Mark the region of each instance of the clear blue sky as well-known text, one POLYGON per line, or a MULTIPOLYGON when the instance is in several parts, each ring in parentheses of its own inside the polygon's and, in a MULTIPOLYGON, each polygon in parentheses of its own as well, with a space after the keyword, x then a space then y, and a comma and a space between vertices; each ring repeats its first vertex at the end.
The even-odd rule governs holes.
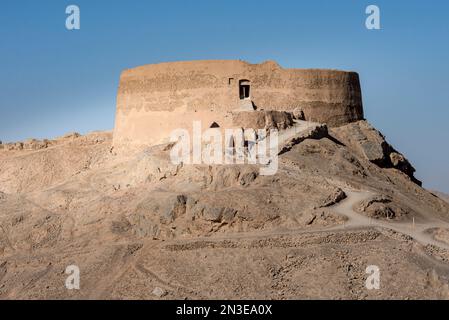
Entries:
POLYGON ((215 0, 176 1, 118 0, 48 0, 42 1, 2 0, 0 7, 0 141, 14 141, 29 138, 50 138, 72 131, 85 132, 113 128, 116 92, 121 69, 164 61, 202 59, 241 59, 256 63, 272 58, 285 67, 314 68, 334 68, 357 71, 361 76, 366 117, 376 127, 382 131, 396 148, 407 156, 417 169, 417 176, 424 181, 425 186, 449 192, 449 21, 449 1, 398 0, 394 1, 320 0, 309 1, 215 0), (67 31, 65 27, 65 7, 70 4, 77 4, 81 10, 81 31, 67 31), (380 6, 382 31, 370 31, 365 28, 365 9, 370 3, 380 6))

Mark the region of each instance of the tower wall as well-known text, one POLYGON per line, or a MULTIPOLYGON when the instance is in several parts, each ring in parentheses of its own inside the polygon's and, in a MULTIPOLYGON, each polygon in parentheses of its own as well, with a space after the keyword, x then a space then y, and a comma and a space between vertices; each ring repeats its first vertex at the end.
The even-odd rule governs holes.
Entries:
POLYGON ((259 64, 251 64, 237 60, 212 60, 165 63, 149 65, 123 71, 121 76, 117 99, 116 122, 114 132, 114 145, 151 145, 167 142, 170 134, 174 129, 183 128, 190 130, 195 119, 201 121, 205 130, 211 123, 216 122, 222 127, 233 127, 232 118, 230 113, 240 109, 244 100, 240 99, 239 86, 240 80, 248 80, 250 85, 250 98, 258 110, 292 111, 298 108, 302 109, 307 120, 325 123, 331 126, 337 126, 363 119, 362 99, 358 73, 332 70, 308 69, 283 69, 277 63, 270 61, 259 64))

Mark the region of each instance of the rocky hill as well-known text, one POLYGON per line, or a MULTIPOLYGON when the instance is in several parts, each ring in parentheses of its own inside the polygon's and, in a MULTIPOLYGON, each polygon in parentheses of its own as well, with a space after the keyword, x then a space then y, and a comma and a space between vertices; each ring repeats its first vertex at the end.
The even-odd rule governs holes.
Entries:
POLYGON ((170 144, 148 148, 137 154, 117 154, 112 147, 112 133, 98 132, 83 136, 75 134, 49 141, 31 141, 0 146, 0 299, 47 299, 99 298, 106 299, 279 299, 312 298, 367 299, 392 298, 449 298, 449 204, 421 187, 413 175, 414 169, 406 158, 385 141, 384 137, 364 120, 336 128, 318 130, 286 140, 281 149, 278 174, 271 176, 261 176, 257 165, 173 165, 169 158, 170 144), (365 285, 366 267, 374 264, 381 269, 381 286, 379 290, 368 290, 365 285), (67 290, 64 284, 67 276, 64 272, 69 265, 80 266, 81 290, 67 290))

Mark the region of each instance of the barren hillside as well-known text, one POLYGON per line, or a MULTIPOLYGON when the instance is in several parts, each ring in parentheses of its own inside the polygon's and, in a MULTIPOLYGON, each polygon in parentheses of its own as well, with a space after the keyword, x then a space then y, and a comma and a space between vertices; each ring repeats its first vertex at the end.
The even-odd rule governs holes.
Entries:
POLYGON ((2 146, 0 152, 0 298, 72 299, 77 298, 134 299, 235 299, 346 298, 353 299, 404 298, 449 298, 449 204, 422 188, 413 176, 414 169, 404 156, 387 143, 382 135, 365 121, 358 122, 285 141, 280 156, 278 173, 273 176, 261 176, 256 165, 173 165, 169 158, 170 145, 150 147, 137 154, 118 154, 111 146, 112 134, 98 132, 84 136, 72 135, 51 141, 36 141, 2 146), (81 272, 81 290, 67 290, 64 284, 67 276, 64 272, 68 265, 78 265, 81 272), (381 289, 368 291, 365 285, 367 265, 378 265, 381 272, 381 289), (154 288, 162 288, 161 294, 154 294, 154 288))

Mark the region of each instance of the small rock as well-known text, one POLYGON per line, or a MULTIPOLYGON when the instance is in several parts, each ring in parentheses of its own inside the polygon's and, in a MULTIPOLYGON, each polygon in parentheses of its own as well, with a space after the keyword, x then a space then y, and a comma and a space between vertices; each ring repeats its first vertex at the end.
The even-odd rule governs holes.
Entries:
POLYGON ((166 291, 159 287, 157 287, 153 290, 152 294, 160 298, 166 295, 167 294, 166 291))
POLYGON ((297 120, 305 120, 305 118, 304 111, 300 108, 296 108, 293 112, 293 118, 297 120))

